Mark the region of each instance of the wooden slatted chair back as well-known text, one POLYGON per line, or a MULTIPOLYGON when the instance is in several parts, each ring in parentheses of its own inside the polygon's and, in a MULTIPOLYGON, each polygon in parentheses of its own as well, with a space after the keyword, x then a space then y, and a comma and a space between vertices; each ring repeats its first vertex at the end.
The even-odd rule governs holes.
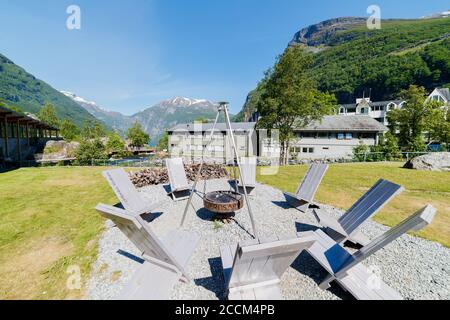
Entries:
POLYGON ((395 227, 392 228, 352 255, 342 266, 337 274, 345 273, 345 271, 350 269, 357 264, 366 259, 398 238, 409 231, 418 231, 430 224, 431 224, 436 214, 436 210, 432 205, 428 205, 414 214, 413 214, 395 227))
POLYGON ((110 170, 103 172, 104 179, 106 179, 124 208, 129 211, 140 214, 146 213, 145 201, 143 201, 141 197, 129 178, 128 174, 126 173, 124 169, 120 168, 118 169, 110 170))
POLYGON ((296 192, 297 198, 305 200, 311 203, 325 174, 329 167, 327 164, 312 164, 309 168, 306 175, 298 187, 296 192))
POLYGON ((380 179, 377 183, 358 200, 338 221, 347 234, 351 234, 363 223, 379 211, 393 198, 404 190, 401 186, 386 180, 380 179))
MULTIPOLYGON (((252 186, 256 185, 256 178, 257 158, 255 157, 248 157, 246 158, 241 158, 241 163, 243 179, 246 185, 248 186, 252 186)), ((241 183, 242 185, 242 180, 241 183)))
POLYGON ((314 241, 313 237, 297 238, 285 240, 274 239, 262 241, 254 240, 243 242, 238 245, 234 260, 231 276, 228 288, 242 287, 243 286, 268 283, 275 283, 279 282, 283 274, 286 270, 293 262, 302 250, 307 248, 312 245, 314 241))
POLYGON ((166 166, 168 173, 168 175, 172 189, 173 190, 187 189, 185 188, 189 187, 189 185, 184 167, 182 158, 169 158, 171 159, 166 159, 166 166))
POLYGON ((173 266, 176 268, 188 279, 188 275, 184 269, 174 258, 170 252, 166 248, 153 231, 150 225, 139 216, 134 216, 125 210, 107 205, 103 204, 99 204, 96 208, 97 211, 106 218, 114 222, 117 226, 128 238, 144 255, 158 260, 173 266))

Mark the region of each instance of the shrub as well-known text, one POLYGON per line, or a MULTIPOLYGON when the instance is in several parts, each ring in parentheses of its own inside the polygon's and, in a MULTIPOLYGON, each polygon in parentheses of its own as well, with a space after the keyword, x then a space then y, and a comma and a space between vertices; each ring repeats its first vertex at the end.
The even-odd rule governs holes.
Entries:
POLYGON ((83 140, 78 148, 75 153, 77 160, 77 165, 90 165, 92 160, 104 160, 108 159, 108 157, 105 146, 103 144, 100 139, 95 139, 91 140, 83 140))
POLYGON ((360 139, 359 145, 353 148, 353 160, 361 162, 366 161, 366 158, 367 154, 370 150, 369 146, 368 146, 361 140, 360 139))

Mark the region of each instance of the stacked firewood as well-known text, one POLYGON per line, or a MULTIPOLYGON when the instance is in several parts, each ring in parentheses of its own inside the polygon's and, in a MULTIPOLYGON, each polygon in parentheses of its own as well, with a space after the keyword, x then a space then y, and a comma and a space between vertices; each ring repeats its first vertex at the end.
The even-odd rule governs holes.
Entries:
MULTIPOLYGON (((228 173, 225 167, 221 165, 213 164, 203 164, 203 168, 202 168, 200 180, 204 180, 217 179, 226 178, 228 177, 228 173)), ((192 164, 188 165, 185 165, 185 169, 188 180, 194 181, 200 167, 200 164, 192 164)))
MULTIPOLYGON (((167 172, 167 168, 149 168, 136 172, 130 172, 130 178, 134 185, 139 188, 152 185, 166 184, 170 182, 169 181, 167 172)), ((227 178, 229 177, 228 173, 225 166, 214 164, 204 164, 202 170, 200 180, 205 180, 227 178)), ((194 181, 199 170, 200 164, 189 164, 184 166, 186 173, 187 177, 190 181, 194 181)))
POLYGON ((139 188, 151 185, 165 184, 169 182, 167 171, 165 168, 147 168, 149 169, 144 169, 138 172, 130 172, 130 178, 134 185, 139 188))

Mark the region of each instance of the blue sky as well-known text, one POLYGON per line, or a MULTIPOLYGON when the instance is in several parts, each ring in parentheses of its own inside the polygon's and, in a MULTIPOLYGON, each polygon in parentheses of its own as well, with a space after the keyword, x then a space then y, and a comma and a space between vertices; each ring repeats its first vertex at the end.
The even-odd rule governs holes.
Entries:
POLYGON ((164 99, 180 96, 230 101, 232 112, 238 112, 244 103, 247 93, 254 88, 266 69, 273 65, 276 56, 282 52, 297 31, 303 27, 326 19, 343 16, 367 16, 366 10, 369 5, 376 4, 382 8, 382 18, 415 18, 450 9, 449 0, 370 0, 311 1, 297 0, 133 0, 126 1, 110 0, 39 0, 0 0, 0 52, 30 72, 58 89, 71 91, 86 99, 93 100, 103 107, 126 114, 132 114, 164 99), (73 3, 81 7, 81 30, 67 30, 66 25, 66 8, 73 3))

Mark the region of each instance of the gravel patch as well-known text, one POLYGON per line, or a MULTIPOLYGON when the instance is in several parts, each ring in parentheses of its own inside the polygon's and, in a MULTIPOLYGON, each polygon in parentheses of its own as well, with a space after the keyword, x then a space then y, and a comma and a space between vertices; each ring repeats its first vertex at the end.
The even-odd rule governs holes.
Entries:
MULTIPOLYGON (((363 262, 365 265, 375 267, 380 271, 383 281, 398 291, 406 299, 450 299, 450 250, 436 243, 408 235, 404 235, 396 241, 363 262)), ((202 208, 202 200, 195 195, 184 229, 196 232, 202 236, 200 243, 189 263, 187 270, 194 280, 190 283, 178 283, 173 290, 171 299, 179 300, 192 299, 196 300, 225 299, 219 247, 251 238, 251 226, 246 207, 236 214, 235 220, 228 224, 217 224, 212 221, 213 214, 202 208)), ((100 239, 98 259, 87 285, 87 298, 97 300, 114 299, 129 280, 140 263, 131 258, 140 254, 133 244, 108 220, 106 230, 100 239)), ((281 235, 294 237, 297 231, 316 230, 318 225, 311 212, 303 213, 287 206, 282 192, 267 185, 258 185, 250 199, 251 204, 260 235, 266 237, 281 235)), ((326 291, 319 290, 318 285, 327 274, 320 265, 304 251, 282 277, 281 287, 284 298, 294 300, 318 300, 353 299, 336 284, 326 291)), ((153 186, 140 189, 142 196, 150 202, 163 202, 151 224, 153 230, 161 237, 179 226, 187 201, 173 202, 167 194, 167 186, 153 186)), ((385 232, 389 228, 369 220, 362 228, 364 234, 373 238, 385 232)), ((206 191, 227 190, 231 187, 226 180, 211 180, 206 183, 206 191)), ((321 204, 321 209, 331 215, 340 216, 343 212, 332 207, 321 204)), ((203 191, 205 183, 199 182, 198 191, 203 191)))

